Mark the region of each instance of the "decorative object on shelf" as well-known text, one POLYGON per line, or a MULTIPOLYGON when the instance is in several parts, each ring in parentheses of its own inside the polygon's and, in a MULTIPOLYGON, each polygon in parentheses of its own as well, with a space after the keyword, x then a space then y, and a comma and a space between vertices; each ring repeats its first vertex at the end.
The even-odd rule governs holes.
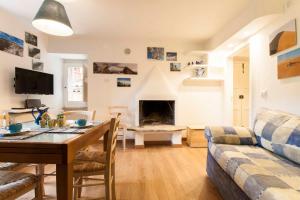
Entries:
POLYGON ((32 22, 32 25, 39 30, 43 32, 51 35, 62 36, 69 36, 73 34, 73 30, 68 17, 65 9, 63 5, 59 2, 55 0, 44 0, 44 1, 37 13, 32 22))
POLYGON ((131 87, 131 78, 117 78, 117 86, 120 87, 131 87))
POLYGON ((189 62, 188 61, 187 66, 199 65, 202 65, 206 62, 203 60, 199 61, 195 61, 189 62))
POLYGON ((28 56, 36 59, 40 59, 40 49, 30 46, 28 46, 28 56))
POLYGON ((181 63, 170 63, 170 71, 177 72, 181 71, 181 63))
POLYGON ((32 45, 37 47, 38 43, 38 40, 36 35, 26 32, 25 33, 25 42, 32 45))
POLYGON ((43 72, 44 68, 44 63, 38 60, 32 59, 32 69, 36 71, 40 71, 43 72))
POLYGON ((0 50, 8 53, 22 57, 23 57, 24 47, 24 41, 18 38, 8 34, 0 31, 0 50))
POLYGON ((166 60, 169 61, 177 61, 177 52, 167 52, 166 55, 166 60))
POLYGON ((164 48, 158 47, 147 47, 147 58, 151 60, 164 60, 164 48))
POLYGON ((96 74, 100 73, 101 74, 121 74, 136 75, 138 74, 137 69, 137 64, 131 63, 114 63, 98 62, 94 62, 93 65, 93 73, 96 74))
POLYGON ((282 79, 296 76, 300 76, 300 48, 297 49, 282 55, 278 56, 278 79, 282 79))
POLYGON ((124 51, 125 54, 127 55, 131 54, 131 49, 129 48, 125 48, 124 51))
POLYGON ((201 78, 207 77, 207 73, 208 75, 207 71, 207 67, 205 66, 201 66, 203 67, 198 67, 194 69, 194 77, 201 78))
POLYGON ((296 23, 296 19, 293 20, 287 23, 271 34, 270 39, 270 45, 269 43, 270 51, 270 55, 273 55, 277 53, 287 49, 296 45, 297 45, 297 36, 296 23))

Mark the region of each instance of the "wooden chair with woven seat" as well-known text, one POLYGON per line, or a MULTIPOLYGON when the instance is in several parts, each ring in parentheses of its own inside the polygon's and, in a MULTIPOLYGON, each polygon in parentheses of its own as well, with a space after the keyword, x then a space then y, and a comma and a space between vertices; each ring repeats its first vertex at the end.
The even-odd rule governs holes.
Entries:
POLYGON ((43 199, 42 198, 42 194, 39 181, 39 177, 32 174, 15 172, 9 171, 0 171, 0 200, 14 200, 19 197, 34 189, 35 191, 35 198, 33 199, 39 200, 43 199))
POLYGON ((116 118, 112 118, 110 124, 110 129, 105 142, 106 144, 106 151, 105 163, 99 162, 94 156, 90 156, 90 158, 86 157, 83 160, 78 158, 74 160, 73 172, 74 180, 74 199, 81 198, 81 190, 78 188, 100 185, 105 185, 105 196, 106 200, 113 200, 116 198, 115 195, 115 158, 117 139, 118 128, 120 121, 120 114, 118 114, 116 118), (82 180, 87 180, 101 181, 98 183, 88 184, 84 184, 82 180), (96 176, 99 175, 104 175, 104 179, 98 179, 88 178, 91 176, 96 176))
POLYGON ((129 124, 129 111, 128 106, 123 106, 117 105, 115 106, 110 106, 108 107, 109 111, 109 114, 111 118, 112 118, 116 117, 120 112, 121 116, 120 119, 120 123, 119 127, 120 133, 117 135, 122 137, 123 149, 124 151, 126 148, 126 143, 127 131, 129 124))
MULTIPOLYGON (((64 116, 65 116, 66 120, 70 120, 85 119, 88 121, 94 121, 96 112, 95 110, 91 111, 79 110, 76 110, 72 111, 67 111, 63 112, 64 116)), ((37 170, 37 174, 41 175, 41 179, 42 191, 44 191, 44 177, 51 176, 56 176, 56 171, 54 171, 50 173, 45 173, 45 164, 39 164, 36 170, 37 170)), ((86 148, 82 149, 82 151, 78 152, 79 155, 83 155, 83 152, 89 151, 87 146, 86 148)))
POLYGON ((63 113, 66 119, 69 120, 85 119, 89 121, 91 121, 95 120, 95 117, 96 111, 92 110, 94 111, 85 111, 80 110, 76 111, 66 111, 63 113))
MULTIPOLYGON (((11 171, 15 171, 29 166, 29 164, 21 163, 16 163, 4 162, 0 162, 0 170, 2 170, 3 172, 3 170, 7 171, 7 170, 11 171)), ((7 114, 0 114, 0 128, 5 128, 4 125, 5 122, 6 127, 9 123, 9 115, 7 114)))

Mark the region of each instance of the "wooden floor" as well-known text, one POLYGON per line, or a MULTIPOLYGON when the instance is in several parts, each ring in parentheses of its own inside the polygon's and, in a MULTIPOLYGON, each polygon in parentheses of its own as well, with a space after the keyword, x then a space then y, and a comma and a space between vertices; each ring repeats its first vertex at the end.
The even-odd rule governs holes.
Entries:
MULTIPOLYGON (((116 179, 117 199, 136 200, 222 200, 216 189, 210 181, 206 174, 206 158, 207 150, 199 148, 190 148, 185 146, 181 148, 173 148, 166 146, 149 146, 144 149, 136 149, 130 147, 124 152, 120 147, 117 153, 116 170, 116 179)), ((92 198, 104 196, 104 189, 100 186, 87 188, 83 190, 83 197, 90 197, 92 198)), ((45 199, 55 199, 55 177, 48 177, 45 184, 46 190, 46 195, 45 199)), ((29 193, 21 198, 23 200, 32 199, 34 193, 29 193)), ((50 171, 54 169, 54 166, 48 165, 46 170, 50 171)))

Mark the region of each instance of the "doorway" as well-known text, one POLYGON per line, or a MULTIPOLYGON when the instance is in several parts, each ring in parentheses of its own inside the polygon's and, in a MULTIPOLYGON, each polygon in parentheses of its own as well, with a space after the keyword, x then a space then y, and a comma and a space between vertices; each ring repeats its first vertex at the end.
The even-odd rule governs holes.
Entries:
POLYGON ((87 106, 87 90, 86 75, 87 77, 85 62, 80 60, 65 60, 64 63, 64 108, 67 109, 71 109, 69 108, 76 109, 85 109, 87 106))
POLYGON ((233 58, 233 124, 234 126, 238 126, 249 127, 249 48, 250 47, 246 46, 234 53, 233 58))

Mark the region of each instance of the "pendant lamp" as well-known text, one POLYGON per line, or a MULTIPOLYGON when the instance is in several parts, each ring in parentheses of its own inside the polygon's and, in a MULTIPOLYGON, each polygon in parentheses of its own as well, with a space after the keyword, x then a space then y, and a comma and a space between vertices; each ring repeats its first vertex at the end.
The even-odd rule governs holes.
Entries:
POLYGON ((74 33, 65 9, 63 5, 59 2, 55 0, 44 0, 44 1, 32 22, 32 25, 37 29, 43 32, 51 35, 60 36, 70 36, 74 33))

